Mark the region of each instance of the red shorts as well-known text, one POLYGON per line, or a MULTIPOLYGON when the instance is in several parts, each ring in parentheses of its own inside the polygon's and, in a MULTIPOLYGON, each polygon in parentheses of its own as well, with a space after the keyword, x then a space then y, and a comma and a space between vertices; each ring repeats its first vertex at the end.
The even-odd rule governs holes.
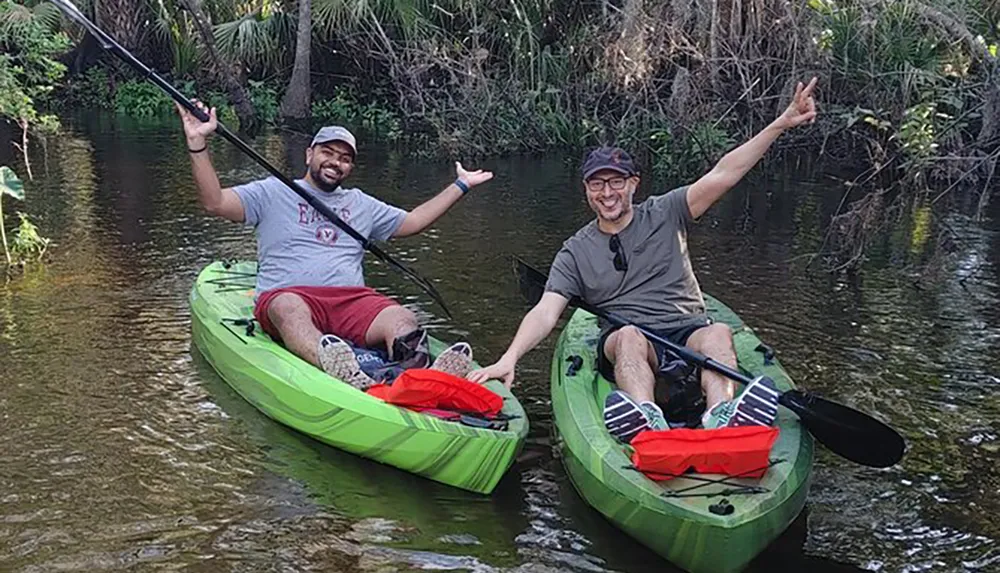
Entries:
POLYGON ((293 293, 303 299, 310 309, 314 325, 324 334, 333 334, 344 339, 359 347, 366 347, 366 334, 373 321, 381 311, 398 303, 368 287, 321 287, 305 286, 283 288, 268 290, 259 296, 254 309, 254 315, 264 331, 276 340, 280 338, 268 315, 268 307, 275 297, 283 293, 293 293))

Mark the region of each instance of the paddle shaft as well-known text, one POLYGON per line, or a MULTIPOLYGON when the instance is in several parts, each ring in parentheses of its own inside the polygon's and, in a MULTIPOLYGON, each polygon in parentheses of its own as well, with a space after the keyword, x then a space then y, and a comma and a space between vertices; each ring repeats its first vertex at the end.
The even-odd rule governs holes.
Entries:
MULTIPOLYGON (((816 396, 793 389, 780 393, 779 402, 798 415, 801 422, 812 435, 834 452, 848 459, 864 465, 883 468, 893 465, 901 459, 905 450, 905 442, 898 433, 887 425, 859 411, 816 396)), ((714 360, 689 349, 675 344, 638 325, 633 325, 651 340, 663 344, 685 359, 744 383, 751 382, 750 378, 714 360)), ((516 259, 518 270, 526 296, 536 305, 541 296, 541 292, 529 292, 526 288, 543 289, 548 277, 520 259, 516 259)), ((605 319, 617 326, 626 326, 631 324, 574 296, 568 303, 605 319)))
MULTIPOLYGON (((302 198, 318 212, 357 241, 373 255, 399 270, 412 279, 436 301, 441 305, 447 315, 451 318, 451 313, 433 285, 399 262, 394 259, 340 218, 328 207, 294 181, 287 177, 222 123, 218 122, 217 131, 228 141, 250 157, 302 198)), ((176 88, 139 60, 82 14, 70 0, 53 0, 66 16, 80 24, 92 34, 104 48, 119 57, 134 69, 159 87, 173 99, 200 120, 205 123, 210 119, 207 113, 196 106, 176 88)))
POLYGON ((687 361, 695 363, 709 370, 717 372, 737 381, 747 384, 751 382, 751 378, 709 357, 703 355, 684 346, 678 345, 641 326, 624 320, 611 313, 602 310, 575 297, 571 300, 572 304, 606 320, 618 327, 632 326, 638 329, 649 340, 663 345, 687 361))

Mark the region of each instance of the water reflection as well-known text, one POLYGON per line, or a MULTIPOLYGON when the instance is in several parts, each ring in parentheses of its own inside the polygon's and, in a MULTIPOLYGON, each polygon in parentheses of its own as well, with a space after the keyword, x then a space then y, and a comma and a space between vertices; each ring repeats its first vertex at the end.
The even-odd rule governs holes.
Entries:
MULTIPOLYGON (((470 495, 327 448, 269 421, 231 391, 190 347, 188 293, 199 268, 218 257, 253 257, 256 249, 250 229, 209 218, 199 210, 176 122, 136 123, 99 116, 78 121, 66 136, 52 143, 27 207, 54 241, 52 264, 0 289, 0 410, 5 446, 0 454, 0 570, 26 571, 188 566, 212 571, 283 567, 340 570, 606 571, 639 572, 669 570, 661 560, 617 531, 579 500, 549 448, 548 362, 554 337, 522 361, 519 394, 534 422, 527 454, 489 498, 470 495)), ((917 210, 859 276, 805 272, 804 261, 825 240, 820 224, 837 211, 844 188, 817 167, 790 162, 739 188, 705 217, 692 237, 691 249, 701 285, 736 309, 770 343, 799 384, 881 416, 905 433, 911 450, 901 466, 882 471, 852 466, 821 449, 806 513, 754 566, 753 570, 988 570, 999 567, 997 512, 1000 366, 997 232, 958 218, 938 222, 917 210), (887 263, 920 261, 944 224, 961 232, 962 263, 939 282, 925 281, 887 263)), ((468 338, 484 361, 502 353, 525 309, 510 270, 509 254, 518 254, 544 267, 563 240, 589 218, 574 164, 556 157, 483 161, 473 166, 495 170, 497 179, 469 196, 429 234, 392 243, 389 250, 436 282, 456 317, 451 322, 412 284, 376 261, 367 261, 367 280, 413 307, 442 338, 468 338)), ((396 153, 363 148, 352 183, 396 204, 414 206, 454 178, 450 163, 404 160, 396 153)), ((272 161, 297 177, 309 136, 282 131, 259 138, 254 145, 272 161)), ((262 176, 265 172, 220 140, 212 149, 224 185, 262 176)))

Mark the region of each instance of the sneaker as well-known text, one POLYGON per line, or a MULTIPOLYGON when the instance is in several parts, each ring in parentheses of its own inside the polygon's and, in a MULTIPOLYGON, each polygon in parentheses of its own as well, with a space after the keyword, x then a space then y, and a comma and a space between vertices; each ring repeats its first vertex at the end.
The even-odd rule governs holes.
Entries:
POLYGON ((737 399, 720 403, 705 414, 703 418, 703 427, 707 429, 753 425, 768 426, 773 425, 776 418, 779 394, 774 383, 770 378, 762 376, 754 379, 737 399))
POLYGON ((641 432, 648 429, 655 430, 669 429, 662 412, 656 404, 648 401, 637 403, 625 393, 619 390, 615 390, 607 397, 603 414, 605 425, 611 435, 622 442, 629 443, 641 432))
POLYGON ((322 367, 327 374, 356 388, 363 391, 374 385, 375 381, 363 372, 352 348, 344 341, 336 336, 328 334, 320 338, 317 354, 322 367))
POLYGON ((441 371, 458 377, 465 378, 472 369, 473 365, 471 346, 464 342, 454 344, 446 349, 438 356, 430 367, 431 369, 441 371))
POLYGON ((642 409, 648 420, 648 429, 653 430, 664 430, 670 428, 660 407, 654 403, 649 401, 644 401, 639 404, 640 409, 642 409))
POLYGON ((420 368, 427 368, 431 361, 430 357, 428 335, 426 330, 419 328, 394 339, 393 344, 391 360, 398 362, 403 369, 420 368))

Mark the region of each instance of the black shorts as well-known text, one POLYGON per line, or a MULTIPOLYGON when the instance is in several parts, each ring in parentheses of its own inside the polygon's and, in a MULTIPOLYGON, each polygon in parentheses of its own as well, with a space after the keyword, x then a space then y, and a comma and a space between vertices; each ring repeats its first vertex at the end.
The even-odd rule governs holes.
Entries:
MULTIPOLYGON (((713 324, 710 318, 706 318, 704 322, 694 323, 674 328, 662 329, 648 329, 661 337, 680 346, 684 346, 692 334, 697 330, 713 324)), ((598 371, 606 379, 614 383, 614 364, 604 355, 604 349, 607 338, 621 327, 611 326, 602 332, 598 342, 597 354, 598 358, 598 371)), ((658 362, 661 368, 677 358, 663 345, 650 340, 655 350, 658 362)))

